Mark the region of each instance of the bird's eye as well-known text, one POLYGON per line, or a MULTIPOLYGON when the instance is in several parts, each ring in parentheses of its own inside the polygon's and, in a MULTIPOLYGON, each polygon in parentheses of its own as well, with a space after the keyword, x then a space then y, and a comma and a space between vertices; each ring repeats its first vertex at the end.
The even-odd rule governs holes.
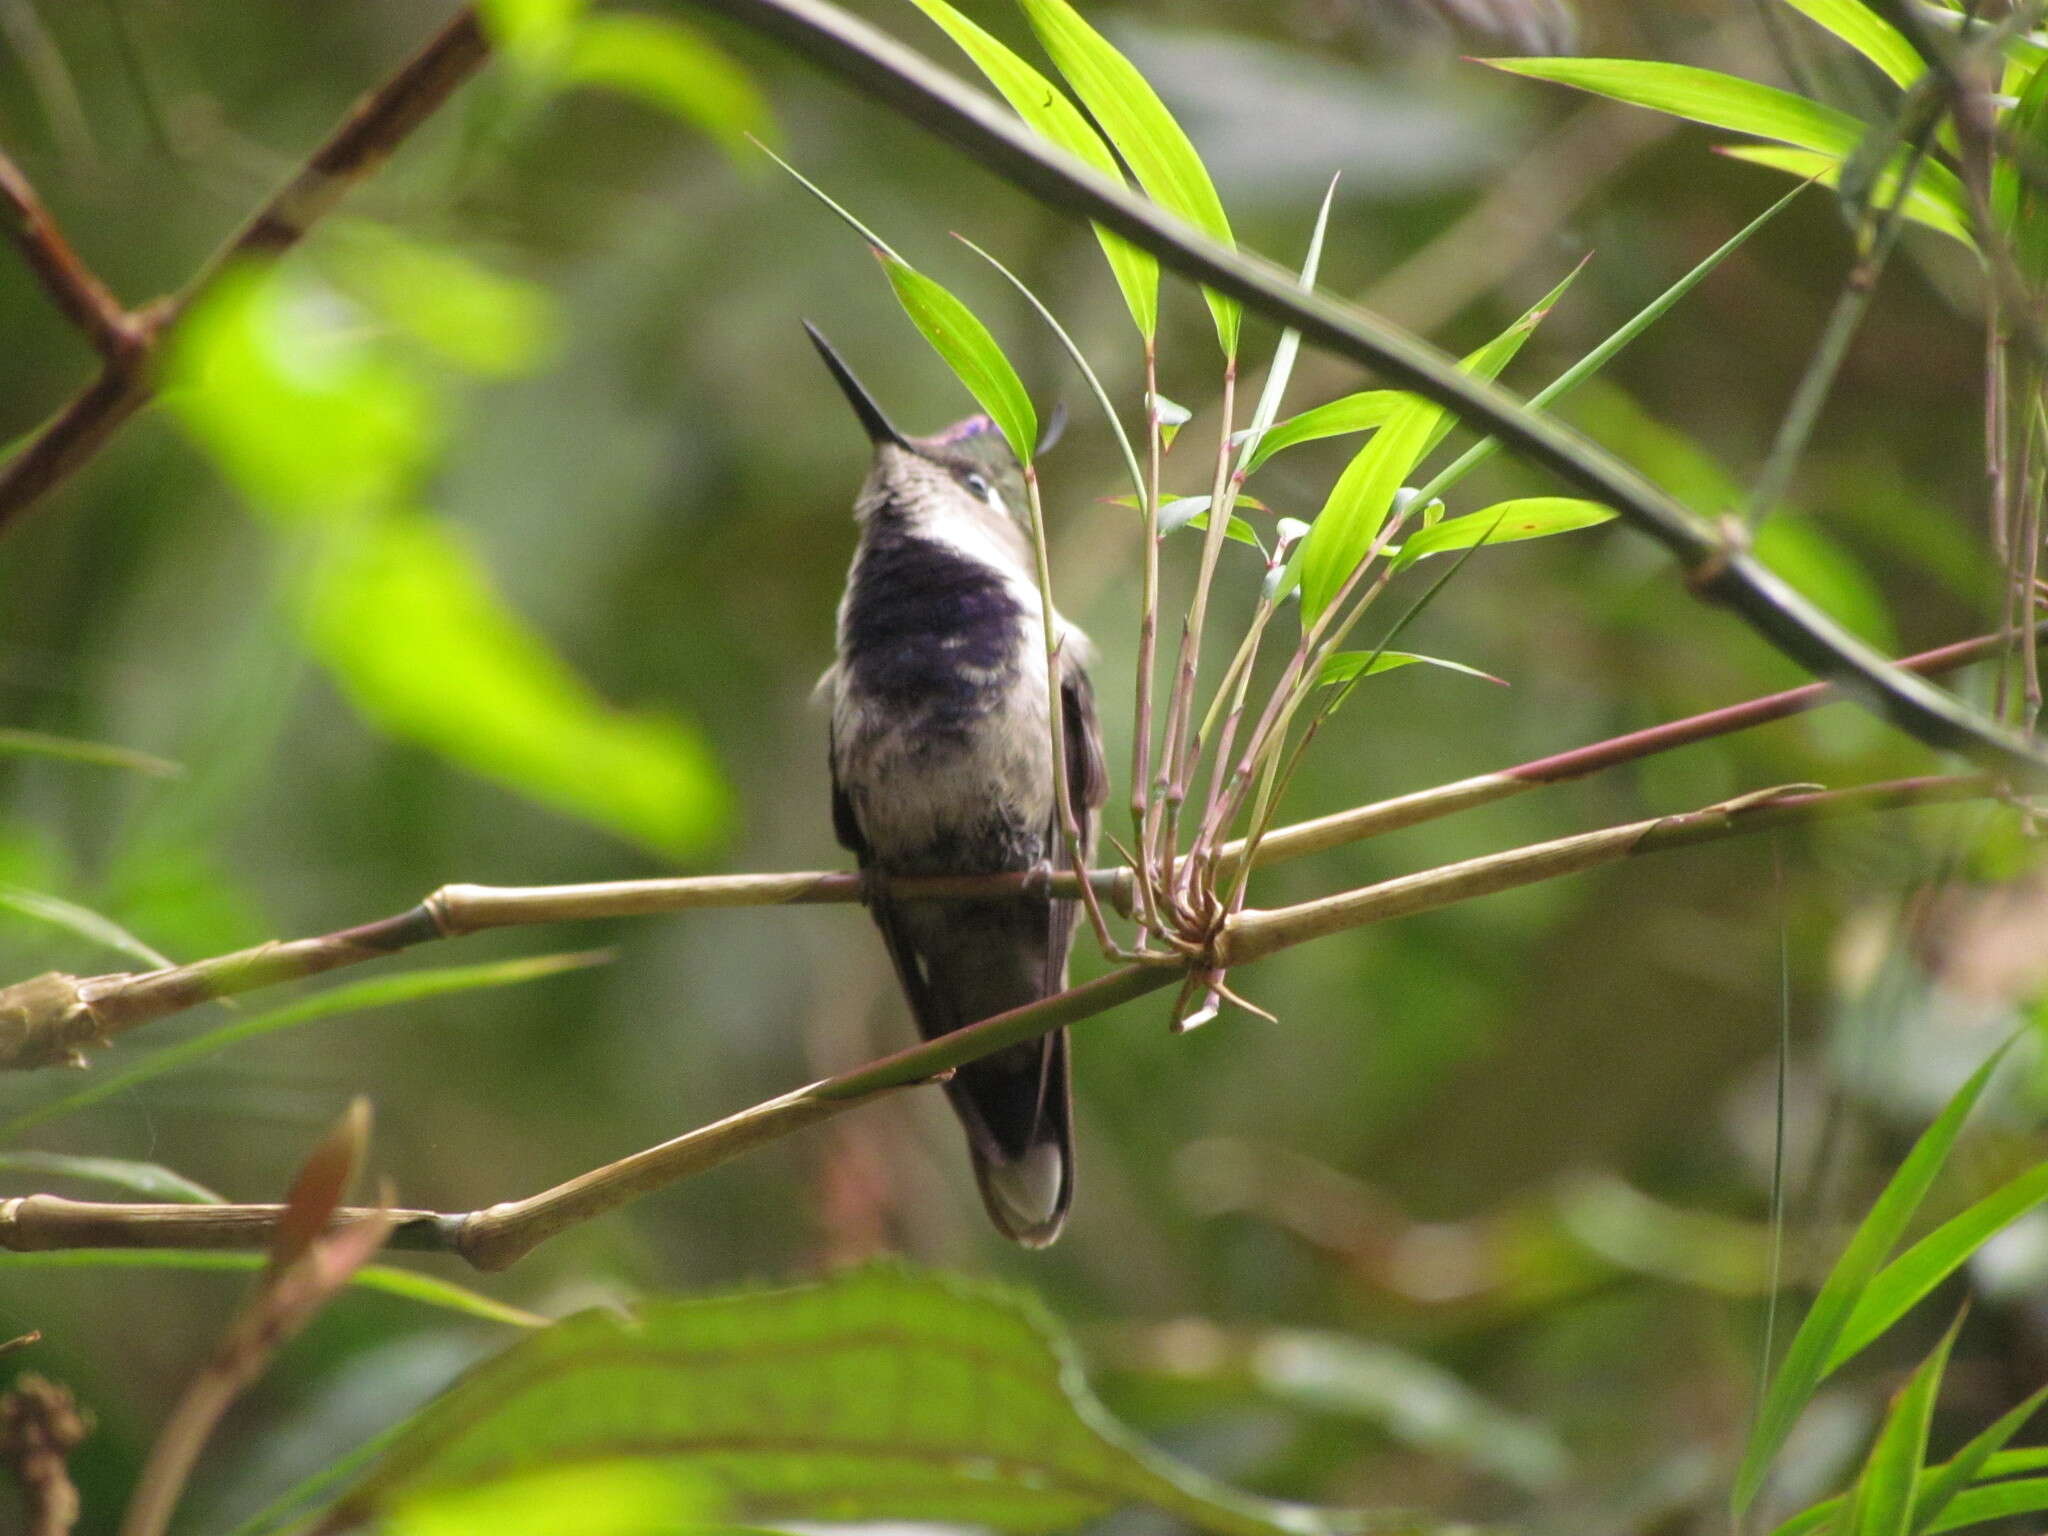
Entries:
POLYGON ((992 487, 987 479, 978 473, 968 473, 961 482, 970 493, 985 501, 990 500, 992 487))

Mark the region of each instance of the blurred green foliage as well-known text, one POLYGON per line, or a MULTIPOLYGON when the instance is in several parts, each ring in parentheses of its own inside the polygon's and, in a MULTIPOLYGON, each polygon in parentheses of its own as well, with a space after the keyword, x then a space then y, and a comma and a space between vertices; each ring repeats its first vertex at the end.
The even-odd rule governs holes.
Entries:
MULTIPOLYGON (((957 416, 968 402, 849 243, 783 182, 741 174, 771 100, 795 162, 848 197, 986 321, 1041 408, 1074 385, 1063 352, 1016 293, 942 236, 958 227, 1000 256, 1072 329, 1118 402, 1138 401, 1143 356, 1088 232, 1046 216, 926 138, 692 14, 503 1, 488 10, 510 50, 281 268, 233 275, 182 332, 161 405, 0 544, 0 728, 182 764, 178 777, 0 745, 0 874, 44 906, 0 912, 1 977, 108 969, 111 931, 180 960, 396 912, 446 880, 530 883, 835 863, 812 681, 826 660, 865 451, 796 325, 817 317, 907 429, 957 416), (60 902, 112 927, 52 924, 60 902)), ((479 1289, 538 1312, 813 1272, 882 1248, 1023 1283, 1075 1331, 1109 1409, 1183 1462, 1270 1495, 1593 1532, 1712 1524, 1756 1402, 1778 1029, 1790 1029, 1791 1279, 1816 1283, 1916 1130, 2048 986, 2025 953, 2042 909, 1993 896, 2033 861, 2011 810, 1906 816, 1667 855, 1308 947, 1235 979, 1279 1024, 1236 1014, 1179 1039, 1143 1004, 1076 1034, 1083 1196, 1061 1247, 1027 1259, 984 1234, 943 1109, 899 1098, 578 1229, 479 1289), (1961 870, 1938 904, 1903 897, 1961 870)), ((908 1038, 873 935, 848 910, 730 912, 468 940, 480 965, 601 942, 619 958, 505 988, 437 990, 420 959, 415 990, 201 1012, 129 1036, 94 1067, 109 1079, 160 1051, 187 1053, 22 1139, 20 1149, 154 1166, 232 1199, 275 1199, 310 1131, 358 1091, 380 1104, 376 1165, 405 1203, 460 1210, 522 1195, 908 1038)), ((1185 124, 1247 249, 1298 252, 1329 173, 1342 171, 1322 278, 1467 353, 1539 303, 1564 265, 1594 254, 1517 366, 1550 379, 1766 207, 1781 178, 1707 153, 1708 136, 1391 46, 1377 5, 1316 0, 1265 7, 1130 2, 1086 8, 1185 124)), ((0 50, 0 134, 88 259, 131 302, 172 290, 447 6, 11 6, 42 45, 0 50)), ((1658 556, 1613 530, 1475 560, 1403 641, 1506 677, 1504 691, 1410 667, 1373 681, 1304 761, 1288 819, 1495 768, 1799 680, 1773 652, 1682 592, 1658 556)), ((1972 257, 1957 241, 1915 231, 1895 265, 1791 497, 1758 534, 1771 566, 1874 641, 1913 650, 1989 621, 1972 257)), ((1837 208, 1821 193, 1794 204, 1562 412, 1707 513, 1738 507, 1851 257, 1837 208)), ((152 1255, 130 1267, 0 1256, 0 1332, 45 1331, 26 1363, 73 1386, 100 1421, 75 1463, 93 1531, 109 1531, 144 1447, 238 1295, 234 1260, 152 1255)), ((427 1400, 508 1332, 361 1286, 316 1323, 230 1422, 195 1484, 190 1529, 225 1529, 427 1400)), ((1928 772, 1924 753, 1839 708, 1270 872, 1253 890, 1269 906, 1511 845, 1782 783, 1928 772)), ((1061 607, 1096 637, 1112 764, 1126 761, 1136 560, 1116 444, 1083 414, 1044 472, 1061 607)), ((1583 26, 1607 55, 1700 61, 1763 81, 1804 70, 1851 106, 1879 82, 1820 31, 1778 35, 1747 4, 1588 4, 1583 26)), ((1969 1388, 1927 1431, 1939 1457, 2041 1384, 2043 1259, 2028 1217, 1968 1267, 1981 1295, 1948 1369, 1969 1388)), ((1847 1486, 1891 1389, 1938 1341, 1920 1313, 1829 1382, 1782 1460, 1790 1496, 1847 1486)), ((0 442, 25 434, 81 382, 90 360, 16 262, 0 260, 0 442)), ((1197 408, 1166 473, 1170 492, 1207 489, 1218 370, 1197 298, 1175 284, 1161 297, 1162 391, 1197 408)), ((597 1466, 580 1483, 490 1492, 553 1532, 607 1503, 654 1522, 702 1512, 676 1483, 597 1466)), ((1963 1212, 2041 1158, 2026 1108, 2007 1104, 1964 1139, 1920 1221, 1963 1212)), ((1351 450, 1306 440, 1263 470, 1253 522, 1314 512, 1351 450)), ((0 1190, 105 1195, 86 1164, 0 1165, 0 1190)), ((1468 487, 1471 509, 1555 492, 1503 458, 1468 487)), ((436 1533, 504 1521, 504 1507, 418 1504, 397 1528, 436 1533)), ((1304 356, 1289 411, 1377 383, 1304 356)), ((0 1115, 29 1117, 77 1087, 53 1074, 0 1083, 0 1115)), ((937 56, 947 45, 910 4, 856 7, 937 56)), ((1249 561, 1219 597, 1219 649, 1257 598, 1249 561)), ((1034 59, 1033 32, 1005 5, 972 16, 1034 59)), ((1168 604, 1185 595, 1194 541, 1168 546, 1168 604)))

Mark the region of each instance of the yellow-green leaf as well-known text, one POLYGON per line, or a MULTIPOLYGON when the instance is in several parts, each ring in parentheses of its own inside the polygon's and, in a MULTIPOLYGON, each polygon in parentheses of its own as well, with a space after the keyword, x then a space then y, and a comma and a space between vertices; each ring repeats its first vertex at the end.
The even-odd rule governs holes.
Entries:
MULTIPOLYGON (((1484 60, 1505 71, 1551 81, 1715 127, 1777 141, 1847 161, 1867 135, 1867 126, 1849 114, 1789 92, 1713 70, 1667 62, 1619 59, 1529 58, 1484 60)), ((1956 174, 1938 162, 1926 161, 1919 168, 1917 185, 1966 225, 1968 200, 1956 174)), ((1895 166, 1905 163, 1904 150, 1890 162, 1895 166)))
POLYGON ((1379 428, 1387 423, 1404 403, 1412 403, 1414 397, 1401 391, 1377 390, 1355 393, 1307 410, 1274 425, 1260 440, 1245 468, 1249 474, 1283 449, 1310 441, 1379 428))
MULTIPOLYGON (((1122 184, 1125 176, 1113 153, 1077 107, 1037 69, 944 0, 910 0, 955 41, 1033 131, 1072 154, 1109 179, 1122 184)), ((1148 343, 1157 334, 1159 267, 1154 255, 1095 225, 1097 237, 1138 331, 1148 343)))
MULTIPOLYGON (((1035 31, 1068 82, 1117 148, 1143 188, 1157 202, 1227 247, 1236 243, 1213 182, 1190 140, 1138 69, 1081 17, 1066 0, 1019 0, 1035 31)), ((1225 356, 1236 357, 1242 308, 1234 299, 1204 290, 1225 356)))
MULTIPOLYGON (((1777 145, 1718 145, 1718 152, 1733 159, 1773 169, 1832 188, 1838 187, 1843 164, 1839 157, 1821 152, 1777 145)), ((1976 243, 1968 223, 1953 204, 1931 194, 1923 181, 1916 181, 1904 204, 1904 216, 1930 229, 1949 236, 1974 249, 1976 243)), ((1889 208, 1897 197, 1898 172, 1889 168, 1877 178, 1870 199, 1875 206, 1889 208)))
MULTIPOLYGON (((1298 551, 1303 618, 1312 623, 1323 613, 1368 554, 1407 475, 1451 429, 1456 419, 1448 409, 1421 397, 1410 396, 1392 412, 1371 441, 1347 465, 1298 551)), ((1577 275, 1577 269, 1496 337, 1461 361, 1462 370, 1490 380, 1500 373, 1577 275)))
POLYGON ((1391 563, 1400 570, 1428 556, 1449 551, 1539 538, 1593 526, 1612 520, 1616 515, 1612 509, 1590 501, 1556 497, 1514 499, 1471 514, 1442 521, 1409 536, 1391 563))
POLYGON ((877 254, 905 312, 1005 436, 1020 462, 1031 463, 1037 444, 1037 418, 1027 390, 987 328, 955 295, 931 278, 884 252, 877 254))
POLYGON ((1783 0, 1859 52, 1902 88, 1911 87, 1927 67, 1915 48, 1901 32, 1861 0, 1783 0))

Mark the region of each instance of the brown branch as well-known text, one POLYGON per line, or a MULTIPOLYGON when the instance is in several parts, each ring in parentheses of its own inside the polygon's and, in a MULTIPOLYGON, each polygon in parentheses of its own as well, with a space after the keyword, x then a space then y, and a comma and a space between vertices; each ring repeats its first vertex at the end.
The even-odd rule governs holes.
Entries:
POLYGON ((72 249, 21 169, 0 151, 0 223, 58 310, 84 334, 96 351, 111 361, 125 356, 143 341, 136 323, 114 295, 72 249))
MULTIPOLYGON (((793 1091, 522 1200, 468 1212, 341 1210, 335 1223, 387 1222, 393 1248, 456 1253, 481 1269, 504 1268, 552 1235, 681 1179, 706 1171, 757 1146, 905 1088, 933 1081, 968 1061, 1087 1019, 1183 979, 1181 966, 1133 964, 1053 996, 793 1091)), ((1248 910, 1232 917, 1211 954, 1188 963, 1206 971, 1247 963, 1329 934, 1426 911, 1657 851, 1773 828, 1880 810, 1982 798, 1995 792, 1986 776, 1904 780, 1839 791, 1788 793, 1768 791, 1680 816, 1658 818, 1525 847, 1275 911, 1248 910)), ((252 1246, 268 1240, 285 1208, 273 1205, 207 1206, 78 1202, 42 1194, 0 1201, 0 1247, 24 1252, 94 1247, 206 1249, 252 1246)))
POLYGON ((132 312, 125 311, 66 247, 26 181, 10 163, 0 159, 0 203, 10 232, 57 305, 92 338, 105 359, 100 374, 29 439, 22 449, 0 466, 0 533, 33 503, 89 461, 154 394, 153 363, 166 334, 234 263, 277 256, 291 247, 356 184, 371 174, 488 58, 489 46, 475 11, 466 7, 393 75, 358 101, 297 174, 220 247, 183 291, 132 312))

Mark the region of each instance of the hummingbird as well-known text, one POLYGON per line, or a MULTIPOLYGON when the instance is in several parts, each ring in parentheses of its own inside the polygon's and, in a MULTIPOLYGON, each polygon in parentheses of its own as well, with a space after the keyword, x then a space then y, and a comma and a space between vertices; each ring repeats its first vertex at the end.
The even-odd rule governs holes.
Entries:
MULTIPOLYGON (((872 443, 873 464, 854 504, 858 540, 837 616, 837 657, 819 686, 829 700, 833 829, 867 878, 867 902, 921 1036, 932 1039, 1064 990, 1077 902, 1047 897, 911 902, 890 897, 888 877, 1047 871, 1065 849, 1052 763, 1049 708, 1061 709, 1068 795, 1087 859, 1108 785, 1082 633, 1060 618, 1057 692, 1050 686, 1022 466, 988 416, 973 415, 928 438, 901 434, 822 335, 807 322, 806 329, 872 443)), ((1064 1029, 962 1065, 945 1082, 989 1217, 1004 1235, 1030 1248, 1057 1238, 1071 1204, 1074 1168, 1068 1043, 1064 1029)))

